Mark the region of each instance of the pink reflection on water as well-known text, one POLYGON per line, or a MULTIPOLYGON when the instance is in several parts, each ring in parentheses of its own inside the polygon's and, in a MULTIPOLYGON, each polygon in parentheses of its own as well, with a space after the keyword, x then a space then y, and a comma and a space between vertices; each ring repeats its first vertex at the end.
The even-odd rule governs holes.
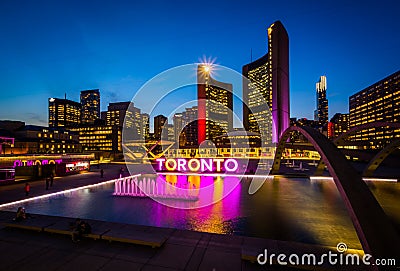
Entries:
POLYGON ((240 203, 241 187, 239 178, 231 176, 216 176, 180 175, 176 176, 172 175, 163 176, 159 175, 156 181, 165 181, 177 188, 193 190, 198 192, 198 201, 192 202, 182 201, 176 200, 173 204, 175 208, 165 206, 159 208, 162 204, 158 203, 159 206, 155 208, 155 212, 151 214, 151 220, 155 222, 159 216, 167 217, 169 225, 184 223, 188 224, 191 229, 199 231, 218 233, 229 233, 230 227, 225 224, 228 222, 237 219, 240 215, 240 203), (183 209, 179 209, 180 205, 183 209))

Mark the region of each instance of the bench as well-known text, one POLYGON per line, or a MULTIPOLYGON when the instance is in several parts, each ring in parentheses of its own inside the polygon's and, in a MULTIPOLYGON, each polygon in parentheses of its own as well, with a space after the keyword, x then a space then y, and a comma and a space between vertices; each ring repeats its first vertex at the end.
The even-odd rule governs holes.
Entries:
POLYGON ((136 244, 141 245, 151 246, 152 248, 161 247, 167 239, 167 237, 160 235, 150 233, 140 232, 130 232, 115 230, 111 230, 101 236, 101 240, 115 241, 119 242, 136 244))

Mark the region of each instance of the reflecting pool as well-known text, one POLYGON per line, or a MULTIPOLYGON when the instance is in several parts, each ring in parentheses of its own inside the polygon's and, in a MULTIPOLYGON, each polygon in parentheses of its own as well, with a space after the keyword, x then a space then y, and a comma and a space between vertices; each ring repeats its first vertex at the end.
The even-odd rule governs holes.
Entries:
MULTIPOLYGON (((359 241, 345 207, 333 181, 329 180, 318 180, 281 178, 267 179, 261 189, 252 195, 247 194, 251 179, 228 176, 200 176, 146 175, 147 180, 152 180, 166 182, 174 187, 189 187, 195 190, 197 200, 186 200, 170 198, 157 199, 160 203, 148 197, 115 196, 115 184, 108 184, 94 188, 77 191, 46 199, 29 202, 24 204, 28 212, 33 213, 62 216, 86 218, 117 222, 194 230, 215 233, 243 235, 334 246, 340 242, 345 242, 349 247, 361 248, 359 241)), ((368 182, 368 184, 387 214, 399 229, 400 221, 400 183, 392 182, 368 182)), ((15 206, 5 209, 15 211, 15 206)))

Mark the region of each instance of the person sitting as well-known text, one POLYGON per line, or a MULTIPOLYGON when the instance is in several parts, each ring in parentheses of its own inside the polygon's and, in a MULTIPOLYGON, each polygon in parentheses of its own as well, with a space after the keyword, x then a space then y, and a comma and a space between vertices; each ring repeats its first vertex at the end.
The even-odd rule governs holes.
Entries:
POLYGON ((18 209, 16 215, 15 221, 17 221, 17 222, 25 220, 27 217, 26 212, 25 214, 25 209, 22 207, 18 207, 18 209))
POLYGON ((81 221, 81 230, 82 234, 87 234, 91 233, 91 228, 90 224, 84 221, 81 221))
POLYGON ((91 226, 86 222, 78 218, 77 218, 75 222, 75 225, 72 234, 72 241, 74 242, 78 242, 82 239, 83 235, 83 234, 87 234, 91 233, 91 226))

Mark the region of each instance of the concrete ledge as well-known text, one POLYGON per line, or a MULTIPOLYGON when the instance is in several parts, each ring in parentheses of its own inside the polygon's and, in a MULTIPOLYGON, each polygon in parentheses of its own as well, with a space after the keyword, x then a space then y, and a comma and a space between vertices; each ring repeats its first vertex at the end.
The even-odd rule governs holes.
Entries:
POLYGON ((43 221, 33 218, 31 219, 27 219, 23 221, 15 222, 17 221, 7 222, 3 222, 2 225, 6 227, 15 228, 25 229, 30 230, 41 232, 46 227, 52 225, 53 222, 49 221, 43 221))
POLYGON ((127 243, 137 244, 140 245, 151 246, 152 248, 161 247, 167 239, 165 236, 163 236, 142 232, 129 232, 114 230, 110 230, 110 231, 102 235, 101 238, 102 240, 115 241, 127 243))

